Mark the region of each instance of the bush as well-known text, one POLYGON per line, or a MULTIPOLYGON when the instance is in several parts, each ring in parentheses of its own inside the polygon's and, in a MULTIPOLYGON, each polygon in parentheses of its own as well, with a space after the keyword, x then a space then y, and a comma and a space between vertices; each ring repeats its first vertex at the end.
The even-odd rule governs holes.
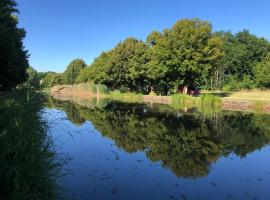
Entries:
POLYGON ((105 85, 99 84, 97 85, 96 85, 98 93, 103 94, 108 94, 109 92, 109 90, 107 86, 105 85))
POLYGON ((222 89, 225 91, 236 91, 240 90, 240 87, 239 82, 235 76, 231 75, 229 75, 226 80, 225 83, 225 84, 222 89))
POLYGON ((250 77, 250 76, 245 75, 243 78, 243 79, 239 84, 240 89, 253 89, 255 84, 255 83, 250 77))

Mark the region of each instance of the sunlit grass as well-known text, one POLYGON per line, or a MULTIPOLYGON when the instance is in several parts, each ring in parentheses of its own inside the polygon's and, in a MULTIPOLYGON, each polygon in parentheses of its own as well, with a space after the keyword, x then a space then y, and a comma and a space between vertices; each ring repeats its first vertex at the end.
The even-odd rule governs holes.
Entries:
POLYGON ((229 98, 243 99, 248 100, 261 100, 270 101, 270 90, 264 90, 255 89, 251 90, 243 90, 236 92, 231 93, 229 96, 229 98))
POLYGON ((107 97, 112 100, 118 101, 122 101, 131 103, 135 102, 133 103, 142 103, 143 101, 143 96, 142 94, 132 93, 122 93, 118 91, 112 91, 114 92, 110 92, 107 97))
POLYGON ((171 106, 176 109, 183 109, 195 107, 199 109, 201 111, 205 113, 206 112, 213 112, 220 111, 221 107, 221 98, 217 96, 211 95, 207 95, 205 94, 198 97, 189 96, 189 95, 180 94, 178 95, 173 95, 172 97, 172 101, 171 106))

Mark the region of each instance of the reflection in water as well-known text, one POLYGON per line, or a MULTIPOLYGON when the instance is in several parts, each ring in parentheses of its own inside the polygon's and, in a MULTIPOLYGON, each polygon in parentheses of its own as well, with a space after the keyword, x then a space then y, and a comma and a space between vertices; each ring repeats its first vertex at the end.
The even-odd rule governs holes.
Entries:
MULTIPOLYGON (((49 107, 64 110, 69 120, 80 127, 84 130, 85 121, 90 121, 93 125, 102 135, 114 141, 118 148, 115 150, 107 149, 115 160, 119 160, 121 156, 117 155, 122 148, 127 153, 144 152, 149 161, 149 166, 155 165, 155 163, 161 163, 163 168, 168 169, 174 173, 175 177, 186 178, 182 180, 199 180, 195 183, 200 183, 200 178, 207 177, 211 171, 211 166, 216 163, 219 159, 226 157, 232 158, 231 155, 235 155, 239 158, 245 158, 248 154, 260 149, 269 143, 270 135, 270 128, 269 130, 270 119, 270 115, 258 115, 251 113, 230 112, 230 111, 217 113, 213 112, 195 112, 197 109, 190 109, 185 112, 178 110, 173 110, 169 106, 163 105, 130 104, 126 103, 97 101, 87 102, 87 105, 81 106, 68 102, 63 102, 56 100, 51 100, 49 107)), ((169 199, 188 198, 183 194, 174 195, 168 195, 169 199)), ((108 172, 103 171, 100 180, 109 179, 108 172)), ((112 186, 112 194, 117 193, 119 189, 118 186, 112 186)), ((218 186, 216 182, 209 183, 213 188, 218 186)), ((224 194, 226 198, 231 198, 232 194, 224 194)), ((215 178, 220 178, 223 176, 219 174, 215 178)), ((177 187, 178 183, 170 183, 177 187)), ((243 176, 243 181, 249 182, 243 176)), ((233 194, 238 191, 229 191, 233 194)), ((139 163, 144 160, 136 160, 139 163)), ((155 197, 159 199, 163 199, 159 196, 155 197)), ((238 199, 246 199, 239 196, 238 199)), ((151 193, 155 193, 154 189, 151 193)))

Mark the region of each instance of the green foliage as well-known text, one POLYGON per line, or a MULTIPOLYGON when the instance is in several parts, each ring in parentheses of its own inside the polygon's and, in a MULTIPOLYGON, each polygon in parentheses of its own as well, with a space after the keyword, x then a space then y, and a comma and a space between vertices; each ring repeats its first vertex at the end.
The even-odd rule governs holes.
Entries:
POLYGON ((42 80, 41 78, 41 86, 44 88, 48 88, 52 87, 56 85, 60 85, 64 84, 64 81, 63 74, 51 72, 50 72, 46 73, 46 74, 42 80))
POLYGON ((154 32, 154 36, 149 35, 148 40, 152 37, 157 38, 152 46, 152 58, 150 63, 150 69, 154 68, 152 76, 153 80, 162 79, 163 81, 159 81, 160 85, 154 86, 160 88, 155 90, 165 94, 179 84, 183 84, 193 86, 204 84, 219 66, 219 62, 223 55, 222 45, 223 45, 221 38, 217 36, 213 36, 211 24, 206 21, 202 21, 198 19, 187 19, 178 21, 171 29, 164 30, 163 33, 158 35, 154 32), (164 92, 164 87, 167 87, 164 92))
POLYGON ((27 77, 26 70, 28 66, 28 53, 25 49, 23 45, 23 40, 26 34, 23 29, 17 27, 18 23, 18 18, 14 14, 18 13, 18 10, 16 8, 17 3, 13 0, 1 0, 0 3, 0 67, 0 90, 5 89, 9 89, 16 86, 21 83, 25 81, 27 77))
POLYGON ((107 85, 112 90, 119 90, 123 92, 137 92, 147 94, 151 91, 160 94, 166 94, 170 91, 175 91, 181 82, 188 85, 198 85, 205 84, 209 78, 213 77, 220 66, 220 61, 224 54, 223 49, 223 42, 221 37, 213 34, 211 24, 208 22, 197 19, 185 19, 177 22, 171 29, 167 29, 162 32, 153 32, 147 38, 147 44, 134 38, 129 38, 120 43, 113 49, 100 55, 93 63, 90 67, 83 69, 75 82, 85 82, 90 80, 99 83, 107 85))
POLYGON ((256 65, 255 70, 256 83, 258 87, 263 88, 270 88, 270 52, 269 52, 264 60, 256 65))
POLYGON ((39 93, 20 91, 14 91, 0 94, 0 153, 0 199, 11 200, 21 200, 38 199, 51 200, 58 199, 58 187, 56 179, 59 175, 61 167, 61 162, 57 157, 54 151, 54 145, 51 138, 47 134, 47 123, 42 119, 41 112, 45 98, 39 93))
POLYGON ((87 66, 85 62, 81 59, 76 59, 74 60, 69 64, 67 68, 63 74, 63 79, 65 84, 74 84, 77 77, 82 69, 83 69, 87 66))
POLYGON ((224 91, 238 91, 244 89, 253 89, 255 87, 255 83, 254 80, 251 79, 250 76, 246 75, 244 75, 241 81, 239 81, 236 75, 229 75, 226 79, 223 88, 224 91))
POLYGON ((93 82, 96 84, 102 84, 107 86, 111 90, 118 90, 122 92, 134 92, 148 94, 152 91, 159 95, 176 94, 180 84, 187 86, 213 90, 222 88, 227 91, 235 91, 243 89, 251 89, 255 87, 268 88, 269 71, 266 56, 270 51, 270 43, 266 39, 250 34, 246 29, 235 34, 228 32, 213 32, 210 22, 201 20, 197 19, 185 19, 177 21, 172 27, 161 32, 155 31, 149 34, 145 42, 132 38, 128 38, 118 44, 112 49, 99 55, 90 66, 86 67, 85 63, 79 59, 74 60, 68 67, 63 76, 66 84, 93 82))
POLYGON ((107 78, 108 80, 108 74, 107 76, 106 72, 108 68, 108 63, 111 56, 111 51, 107 51, 109 52, 104 52, 94 60, 94 61, 90 66, 83 69, 81 71, 76 79, 76 83, 78 83, 92 81, 96 83, 101 83, 106 82, 107 78))
POLYGON ((27 79, 25 84, 29 89, 29 87, 38 89, 40 85, 40 81, 39 76, 37 71, 31 67, 27 68, 27 79))
POLYGON ((253 88, 255 85, 255 81, 254 70, 257 64, 262 61, 270 50, 270 44, 267 40, 263 38, 259 38, 254 35, 250 34, 246 29, 234 35, 229 32, 222 32, 216 33, 224 39, 224 45, 225 55, 222 61, 222 71, 220 79, 221 85, 222 85, 231 90, 236 90, 244 88, 247 89, 253 88), (230 80, 232 81, 230 84, 230 80))
POLYGON ((121 102, 139 103, 142 103, 143 101, 143 96, 142 94, 130 93, 123 93, 119 91, 112 91, 114 92, 110 92, 108 97, 109 99, 121 102))
POLYGON ((111 90, 119 89, 123 92, 134 91, 140 92, 144 92, 149 89, 147 88, 145 64, 149 59, 147 53, 148 47, 143 42, 133 38, 129 38, 124 41, 120 43, 112 50, 108 52, 100 54, 102 55, 96 59, 95 59, 94 63, 79 76, 81 80, 85 80, 84 76, 88 76, 87 80, 92 80, 96 83, 106 84, 111 90))
POLYGON ((224 84, 223 89, 225 91, 236 91, 240 90, 240 86, 238 81, 236 77, 237 76, 231 75, 229 75, 226 79, 226 83, 224 84))
POLYGON ((240 84, 240 89, 250 89, 254 88, 255 84, 254 80, 252 80, 250 76, 246 75, 244 75, 242 81, 238 84, 240 84))
POLYGON ((210 113, 219 112, 221 108, 221 98, 217 96, 212 95, 204 94, 198 97, 194 97, 184 94, 176 94, 171 97, 172 99, 171 106, 175 109, 184 109, 196 108, 204 113, 210 113))
POLYGON ((106 85, 98 84, 96 85, 97 91, 99 94, 109 94, 109 89, 106 85))

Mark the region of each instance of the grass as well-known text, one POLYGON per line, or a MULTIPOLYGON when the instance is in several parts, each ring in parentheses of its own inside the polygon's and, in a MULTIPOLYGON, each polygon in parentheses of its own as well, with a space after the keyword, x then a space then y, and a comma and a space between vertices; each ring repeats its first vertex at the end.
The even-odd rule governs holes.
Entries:
POLYGON ((226 99, 238 100, 255 101, 270 101, 270 90, 252 89, 250 90, 242 90, 234 92, 230 92, 220 91, 221 90, 214 91, 202 90, 201 93, 204 94, 210 94, 216 96, 224 97, 226 99))
MULTIPOLYGON (((161 103, 167 103, 167 101, 171 102, 171 106, 176 109, 197 108, 203 112, 208 112, 217 111, 221 110, 222 105, 222 101, 228 100, 233 102, 242 101, 247 101, 255 104, 256 110, 264 110, 268 106, 268 102, 270 102, 270 90, 262 90, 254 89, 252 90, 244 90, 236 92, 212 91, 201 91, 202 93, 199 97, 195 97, 187 95, 180 94, 176 94, 169 97, 163 99, 158 96, 153 92, 152 92, 147 96, 153 98, 155 97, 156 103, 160 102, 161 103), (259 106, 257 105, 260 100, 265 103, 259 106)), ((111 91, 104 85, 99 84, 95 84, 92 82, 75 85, 71 85, 66 88, 67 95, 74 96, 81 98, 94 98, 92 97, 111 99, 111 100, 120 101, 132 103, 143 103, 146 99, 142 94, 130 93, 122 93, 119 91, 111 91)), ((65 94, 65 91, 62 93, 65 94)))
POLYGON ((24 200, 38 199, 49 200, 58 199, 59 195, 56 180, 61 167, 61 163, 57 161, 52 140, 47 134, 47 130, 48 126, 41 116, 44 97, 39 93, 30 93, 29 95, 24 91, 2 92, 0 99, 0 155, 0 199, 11 200, 24 200))
POLYGON ((118 101, 122 101, 132 103, 142 103, 143 101, 143 96, 142 94, 130 93, 122 93, 118 91, 113 91, 109 93, 107 97, 108 98, 112 100, 118 101))
POLYGON ((236 99, 249 100, 253 101, 255 100, 270 101, 270 90, 264 90, 254 89, 252 90, 243 90, 236 92, 231 93, 228 97, 229 98, 236 99))
MULTIPOLYGON (((108 90, 107 86, 100 84, 96 84, 92 82, 87 82, 89 83, 83 83, 72 85, 58 85, 51 88, 51 93, 52 91, 56 92, 60 92, 58 91, 64 92, 64 94, 69 94, 69 95, 73 94, 77 94, 75 96, 87 95, 96 96, 101 95, 105 95, 109 93, 109 88, 108 90)), ((45 92, 46 94, 46 89, 45 92)))
POLYGON ((172 101, 171 106, 176 109, 184 109, 189 108, 196 107, 201 111, 205 113, 210 112, 215 112, 220 111, 221 107, 221 98, 217 96, 206 94, 204 94, 198 97, 188 96, 190 95, 178 94, 177 94, 172 96, 172 101))

